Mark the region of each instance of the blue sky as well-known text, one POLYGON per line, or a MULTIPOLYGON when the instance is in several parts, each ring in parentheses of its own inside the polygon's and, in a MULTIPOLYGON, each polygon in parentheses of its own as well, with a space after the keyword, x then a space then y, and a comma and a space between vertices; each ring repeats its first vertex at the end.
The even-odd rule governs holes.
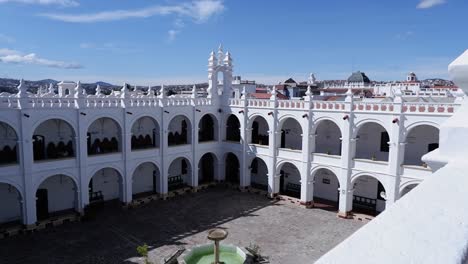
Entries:
POLYGON ((466 0, 334 0, 321 1, 239 0, 98 0, 0 0, 0 77, 21 78, 35 80, 49 78, 89 82, 101 80, 116 83, 126 82, 142 85, 188 83, 206 81, 206 68, 209 52, 221 44, 233 54, 235 74, 247 79, 270 84, 279 82, 291 76, 299 80, 306 80, 309 73, 314 72, 319 79, 344 79, 354 70, 365 71, 373 80, 386 80, 403 79, 407 71, 414 71, 422 78, 438 77, 447 78, 447 65, 468 47, 468 36, 466 32, 468 4, 466 0))

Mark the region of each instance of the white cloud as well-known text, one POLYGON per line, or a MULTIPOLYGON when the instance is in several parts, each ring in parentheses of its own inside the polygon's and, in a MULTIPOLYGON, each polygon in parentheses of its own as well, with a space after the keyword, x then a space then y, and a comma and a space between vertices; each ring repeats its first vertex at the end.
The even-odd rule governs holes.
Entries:
POLYGON ((77 1, 73 0, 0 0, 0 3, 17 3, 28 4, 47 5, 57 5, 65 7, 74 7, 79 5, 79 3, 77 1))
POLYGON ((175 40, 175 39, 177 35, 180 31, 171 29, 171 30, 168 31, 168 40, 171 41, 175 40))
POLYGON ((75 63, 70 63, 62 61, 58 61, 41 58, 34 53, 25 54, 21 52, 15 50, 0 48, 0 62, 6 63, 17 64, 32 64, 45 66, 54 68, 71 69, 78 69, 83 67, 79 64, 75 63))
POLYGON ((14 38, 7 35, 1 34, 0 35, 0 42, 12 43, 16 41, 15 40, 14 38))
POLYGON ((418 9, 425 9, 429 8, 446 3, 446 0, 421 0, 419 4, 417 6, 418 9))
POLYGON ((140 9, 128 10, 117 10, 105 11, 94 13, 71 14, 53 13, 42 14, 42 16, 55 20, 72 23, 88 23, 99 22, 114 21, 135 18, 146 18, 154 16, 174 15, 193 18, 197 22, 204 22, 213 16, 222 13, 225 7, 222 0, 196 0, 189 3, 184 3, 173 5, 160 5, 152 6, 140 9))

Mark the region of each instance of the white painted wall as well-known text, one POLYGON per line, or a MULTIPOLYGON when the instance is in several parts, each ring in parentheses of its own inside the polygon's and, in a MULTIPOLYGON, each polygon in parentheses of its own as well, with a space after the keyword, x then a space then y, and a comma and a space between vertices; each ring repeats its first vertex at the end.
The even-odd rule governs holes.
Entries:
POLYGON ((182 163, 181 163, 184 158, 177 158, 177 159, 173 161, 169 167, 168 173, 168 177, 178 176, 182 176, 183 179, 185 184, 189 185, 191 184, 191 180, 192 170, 190 162, 186 159, 185 159, 187 163, 187 172, 186 174, 182 174, 182 163))
POLYGON ((192 132, 192 126, 190 120, 188 120, 185 116, 181 115, 177 115, 179 116, 175 116, 170 122, 168 128, 168 133, 172 132, 173 133, 179 132, 178 133, 180 134, 182 132, 182 128, 181 123, 182 125, 182 120, 185 120, 187 124, 187 140, 188 144, 191 144, 192 132))
POLYGON ((333 122, 328 120, 324 120, 317 124, 315 140, 316 140, 315 151, 313 152, 334 155, 339 155, 341 152, 341 133, 338 126, 333 122))
POLYGON ((386 131, 383 127, 378 124, 374 123, 367 123, 362 126, 359 130, 357 135, 359 138, 356 142, 356 153, 355 158, 360 159, 371 159, 374 155, 377 160, 384 161, 388 161, 389 152, 380 152, 381 133, 386 131))
POLYGON ((283 170, 286 176, 284 178, 284 187, 286 187, 287 183, 300 184, 301 184, 301 176, 299 171, 293 164, 289 163, 285 163, 282 167, 281 170, 283 170))
MULTIPOLYGON (((298 150, 302 149, 302 129, 300 125, 296 120, 292 118, 289 118, 283 123, 282 130, 285 130, 285 148, 293 149, 298 150)), ((281 137, 277 142, 281 143, 281 137)))
POLYGON ((101 141, 106 138, 110 140, 114 137, 116 138, 119 143, 119 150, 120 152, 122 147, 121 144, 121 130, 119 125, 117 122, 110 118, 100 118, 96 120, 89 126, 88 133, 91 133, 91 144, 93 144, 95 140, 96 139, 100 139, 101 141))
POLYGON ((95 173, 93 177, 93 192, 102 191, 103 196, 105 201, 116 199, 120 198, 120 190, 121 192, 120 181, 121 181, 119 173, 115 169, 109 168, 104 168, 95 173))
POLYGON ((0 223, 15 221, 21 219, 21 209, 20 200, 21 198, 19 193, 16 188, 8 184, 0 183, 0 223))
POLYGON ((41 135, 45 137, 45 148, 50 141, 56 144, 62 141, 66 144, 70 140, 74 141, 75 134, 72 127, 66 122, 62 120, 58 119, 49 119, 38 126, 34 132, 34 135, 41 135))
POLYGON ((0 122, 0 150, 4 150, 2 149, 6 146, 8 146, 13 149, 16 145, 18 139, 15 131, 12 127, 7 124, 3 122, 0 122))
POLYGON ((378 191, 378 180, 370 176, 361 176, 355 180, 354 187, 354 195, 365 197, 377 200, 376 209, 379 213, 385 209, 385 204, 386 204, 384 200, 376 199, 378 198, 377 197, 381 195, 377 193, 378 191))
POLYGON ((422 165, 421 157, 428 153, 428 144, 435 143, 439 143, 439 130, 434 127, 426 125, 422 125, 412 129, 408 135, 406 139, 405 153, 404 162, 405 165, 422 165))
POLYGON ((146 135, 150 135, 151 138, 153 138, 153 130, 157 131, 156 132, 155 143, 156 141, 156 147, 159 147, 159 143, 160 131, 158 123, 152 118, 147 116, 143 117, 142 117, 135 121, 132 127, 131 133, 132 135, 130 136, 135 136, 138 138, 141 134, 144 138, 146 135))
MULTIPOLYGON (((257 167, 257 173, 253 173, 251 172, 251 182, 267 186, 268 184, 268 169, 266 164, 262 159, 256 158, 258 166, 257 167)), ((251 170, 251 169, 249 170, 250 172, 251 170)))
POLYGON ((314 180, 314 196, 319 198, 331 201, 338 201, 338 193, 339 183, 337 177, 330 171, 325 169, 321 169, 316 172, 314 180), (326 180, 329 181, 329 184, 323 182, 326 180))
POLYGON ((48 197, 48 205, 49 213, 70 209, 74 209, 76 205, 76 189, 75 184, 71 178, 67 176, 61 175, 55 175, 48 178, 43 182, 39 185, 38 189, 47 189, 48 197))
POLYGON ((155 172, 156 178, 156 190, 159 190, 159 171, 155 165, 149 162, 144 163, 137 167, 133 175, 132 182, 132 194, 136 194, 145 192, 149 192, 153 191, 153 172, 155 172))

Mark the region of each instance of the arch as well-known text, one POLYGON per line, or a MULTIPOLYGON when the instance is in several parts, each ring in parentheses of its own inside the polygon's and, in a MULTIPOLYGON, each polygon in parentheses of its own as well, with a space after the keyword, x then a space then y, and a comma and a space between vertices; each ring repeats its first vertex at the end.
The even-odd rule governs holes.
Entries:
POLYGON ((0 165, 17 164, 19 160, 18 149, 18 135, 15 129, 9 124, 0 120, 0 165))
POLYGON ((160 140, 159 136, 160 134, 160 130, 158 122, 154 118, 150 116, 141 116, 133 122, 131 130, 131 147, 132 151, 135 150, 153 148, 158 148, 160 140))
POLYGON ((426 121, 418 121, 410 124, 404 128, 404 135, 402 141, 406 141, 407 139, 408 134, 415 128, 420 126, 423 125, 429 126, 435 128, 439 130, 440 129, 440 125, 437 123, 430 121, 426 121))
POLYGON ((251 123, 249 127, 251 130, 250 143, 253 144, 264 145, 268 145, 269 143, 269 127, 268 123, 265 118, 259 115, 252 117, 250 124, 251 123))
POLYGON ((192 126, 189 118, 184 115, 180 114, 173 117, 169 123, 168 128, 168 146, 173 146, 180 145, 191 144, 192 136, 192 126))
POLYGON ((354 211, 361 212, 367 214, 376 215, 384 210, 386 206, 386 190, 388 190, 382 182, 378 180, 376 176, 365 173, 361 173, 351 178, 351 183, 354 189, 352 206, 354 211))
POLYGON ((43 220, 55 215, 79 211, 78 210, 78 190, 76 180, 70 176, 62 174, 56 174, 47 177, 39 184, 36 190, 36 211, 38 220, 43 220))
POLYGON ((331 155, 341 155, 341 150, 342 140, 341 142, 342 135, 341 130, 337 123, 329 119, 323 119, 316 123, 314 127, 315 141, 315 148, 314 153, 319 153, 331 155))
POLYGON ((300 198, 301 192, 301 175, 300 171, 296 165, 287 161, 283 161, 278 164, 277 169, 279 173, 279 193, 283 195, 290 196, 296 198, 300 198))
POLYGON ((198 183, 200 184, 213 182, 215 179, 215 172, 218 164, 218 160, 215 154, 208 152, 203 155, 200 159, 198 165, 198 183))
POLYGON ((424 155, 438 148, 439 146, 439 128, 435 126, 424 124, 419 124, 414 126, 413 126, 407 131, 405 139, 406 144, 403 162, 404 165, 411 165, 426 166, 424 162, 421 159, 424 155))
POLYGON ((50 160, 68 158, 73 158, 76 154, 76 141, 75 143, 76 134, 72 125, 66 120, 58 118, 51 118, 53 119, 48 119, 38 124, 34 130, 32 137, 33 144, 33 156, 35 161, 44 160, 50 160))
POLYGON ((12 183, 0 182, 0 201, 2 201, 0 204, 0 223, 4 224, 5 223, 18 223, 22 221, 22 201, 23 197, 19 187, 12 183))
POLYGON ((355 144, 355 149, 354 158, 359 159, 365 159, 383 161, 388 161, 389 153, 389 144, 390 138, 389 134, 383 125, 379 122, 369 121, 362 122, 356 129, 355 133, 357 141, 355 144))
POLYGON ((172 191, 186 187, 192 185, 192 164, 188 158, 182 156, 174 159, 170 164, 168 171, 168 191, 172 191))
POLYGON ((296 150, 302 150, 302 139, 303 129, 301 124, 295 117, 287 116, 282 119, 280 119, 278 132, 280 132, 280 138, 277 143, 278 147, 296 150))
POLYGON ((120 152, 122 148, 122 144, 121 133, 122 129, 118 121, 110 117, 99 117, 94 120, 88 127, 87 132, 87 145, 88 155, 106 154, 120 152))
POLYGON ((259 157, 255 157, 251 162, 249 167, 251 175, 251 183, 250 185, 254 188, 266 191, 268 191, 268 167, 265 161, 259 157))
POLYGON ((314 202, 318 202, 326 204, 330 204, 337 208, 339 203, 339 194, 340 182, 337 176, 336 172, 329 168, 322 167, 318 167, 313 170, 312 174, 313 184, 314 202))
POLYGON ((89 189, 89 200, 90 204, 97 202, 107 201, 119 199, 123 201, 124 180, 122 175, 120 171, 116 168, 112 167, 101 167, 103 168, 96 169, 89 181, 88 187, 89 189))
POLYGON ((234 153, 230 152, 229 152, 225 155, 225 180, 230 183, 233 184, 240 184, 240 163, 238 157, 234 153))
POLYGON ((199 142, 201 142, 214 141, 218 139, 218 121, 216 117, 212 114, 206 114, 200 119, 198 127, 198 138, 199 142))
POLYGON ((407 194, 412 190, 418 186, 421 182, 419 181, 411 181, 401 186, 400 191, 400 195, 399 197, 401 198, 407 194))
POLYGON ((241 125, 239 120, 236 115, 232 114, 230 114, 226 120, 226 141, 240 142, 241 140, 241 133, 240 128, 241 130, 241 125))
POLYGON ((331 117, 322 117, 315 119, 313 122, 313 126, 311 130, 311 133, 316 134, 317 132, 317 127, 323 122, 329 121, 330 122, 337 126, 339 130, 340 134, 342 134, 342 130, 339 124, 341 124, 335 118, 331 117))
POLYGON ((145 161, 140 163, 134 170, 132 176, 132 195, 133 199, 159 193, 161 189, 160 183, 160 179, 161 175, 158 166, 153 162, 149 161, 145 161))

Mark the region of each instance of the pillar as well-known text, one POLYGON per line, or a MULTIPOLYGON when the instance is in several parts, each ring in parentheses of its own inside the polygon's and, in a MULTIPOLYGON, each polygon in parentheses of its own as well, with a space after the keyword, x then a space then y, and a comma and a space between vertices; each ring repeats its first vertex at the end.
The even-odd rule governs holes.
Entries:
POLYGON ((351 183, 352 161, 355 150, 356 139, 352 138, 353 134, 354 121, 353 112, 353 95, 351 89, 349 89, 345 100, 345 111, 342 122, 342 130, 341 171, 339 177, 340 182, 339 197, 339 208, 338 217, 348 218, 352 208, 353 194, 354 188, 351 183))

